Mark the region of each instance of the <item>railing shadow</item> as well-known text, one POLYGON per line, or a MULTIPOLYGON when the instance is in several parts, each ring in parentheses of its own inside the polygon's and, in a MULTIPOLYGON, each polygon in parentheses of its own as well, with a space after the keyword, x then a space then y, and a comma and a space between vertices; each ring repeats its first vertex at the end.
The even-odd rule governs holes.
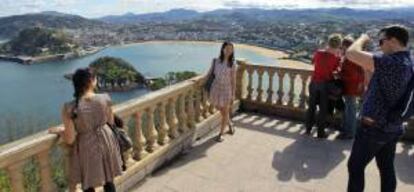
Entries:
MULTIPOLYGON (((288 120, 287 119, 270 117, 252 113, 238 115, 234 120, 236 126, 240 128, 247 129, 251 131, 257 131, 281 137, 295 140, 293 143, 281 150, 274 151, 272 166, 277 172, 277 179, 284 182, 290 181, 294 179, 300 182, 307 182, 313 179, 322 179, 327 177, 332 170, 339 166, 346 171, 346 167, 348 159, 348 155, 352 146, 352 141, 332 140, 321 140, 304 135, 304 132, 302 123, 288 120)), ((413 143, 401 142, 402 150, 397 150, 395 162, 396 170, 399 181, 408 184, 414 184, 414 148, 413 143)), ((346 182, 347 178, 341 178, 346 182)), ((330 130, 331 133, 335 130, 330 130)))
POLYGON ((409 142, 401 144, 402 151, 397 151, 395 161, 397 176, 399 180, 407 184, 409 184, 414 185, 414 143, 407 143, 409 142))

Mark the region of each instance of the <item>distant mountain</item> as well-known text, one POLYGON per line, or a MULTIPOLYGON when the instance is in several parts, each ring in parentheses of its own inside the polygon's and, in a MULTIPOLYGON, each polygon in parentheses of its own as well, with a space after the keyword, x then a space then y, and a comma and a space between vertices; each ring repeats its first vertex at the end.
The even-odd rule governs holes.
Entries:
POLYGON ((117 16, 116 15, 99 18, 99 20, 110 23, 125 24, 134 24, 144 22, 174 22, 182 20, 186 20, 193 19, 201 15, 199 12, 191 10, 181 9, 175 9, 165 12, 156 13, 142 14, 138 14, 128 13, 123 15, 117 16))
POLYGON ((410 20, 414 20, 414 8, 407 7, 407 8, 392 9, 386 10, 370 10, 343 8, 315 9, 278 9, 270 10, 245 8, 247 9, 220 9, 202 13, 190 10, 182 9, 177 9, 161 13, 139 14, 128 13, 124 15, 103 17, 98 19, 109 23, 130 24, 136 24, 148 22, 175 22, 184 20, 201 19, 213 19, 245 21, 296 21, 300 22, 319 21, 346 20, 352 19, 357 20, 392 20, 397 19, 410 20))
POLYGON ((110 28, 111 25, 101 21, 84 18, 80 16, 56 12, 44 12, 40 13, 30 14, 11 16, 5 17, 0 18, 0 38, 10 38, 14 37, 22 30, 29 27, 42 27, 58 29, 71 29, 92 28, 97 29, 106 28, 110 28))

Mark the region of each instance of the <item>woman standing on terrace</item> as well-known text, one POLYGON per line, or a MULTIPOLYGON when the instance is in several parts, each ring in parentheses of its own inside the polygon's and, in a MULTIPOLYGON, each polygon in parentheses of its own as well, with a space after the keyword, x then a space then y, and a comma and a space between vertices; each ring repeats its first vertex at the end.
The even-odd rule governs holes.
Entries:
POLYGON ((50 130, 50 132, 61 133, 63 140, 71 147, 70 154, 70 159, 69 180, 70 184, 78 183, 82 183, 82 189, 86 192, 94 192, 96 187, 104 185, 104 192, 115 192, 116 190, 113 182, 114 178, 122 173, 121 169, 122 161, 120 155, 119 146, 110 127, 106 124, 113 124, 114 120, 111 108, 111 100, 108 94, 98 94, 94 93, 97 81, 95 75, 90 68, 78 69, 75 73, 72 78, 75 91, 74 95, 75 99, 72 101, 64 104, 62 111, 62 118, 64 126, 64 130, 50 130))
POLYGON ((221 117, 221 127, 220 132, 217 138, 219 142, 223 141, 222 137, 224 133, 225 129, 228 124, 229 128, 229 133, 233 135, 235 131, 230 121, 231 106, 233 103, 235 96, 236 70, 234 55, 234 45, 230 42, 224 42, 221 48, 219 58, 214 58, 211 67, 208 74, 214 74, 215 76, 214 80, 211 87, 210 94, 210 102, 220 111, 221 117))

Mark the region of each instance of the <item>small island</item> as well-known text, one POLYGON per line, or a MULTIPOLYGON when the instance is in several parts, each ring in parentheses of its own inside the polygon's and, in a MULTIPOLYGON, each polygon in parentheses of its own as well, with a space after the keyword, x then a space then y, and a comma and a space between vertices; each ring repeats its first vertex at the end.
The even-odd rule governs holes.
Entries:
MULTIPOLYGON (((139 72, 128 62, 120 58, 106 56, 97 59, 88 66, 93 69, 97 76, 97 91, 102 92, 123 92, 132 90, 138 88, 144 88, 148 86, 148 82, 146 78, 139 72)), ((63 76, 70 80, 73 74, 67 74, 63 76)))
POLYGON ((27 28, 21 31, 17 36, 6 43, 0 45, 0 60, 4 60, 26 64, 30 64, 38 62, 43 62, 57 60, 61 60, 79 57, 89 54, 95 53, 102 48, 91 48, 93 47, 84 48, 80 46, 70 37, 61 30, 57 30, 37 27, 32 28, 27 28))
MULTIPOLYGON (((124 60, 120 58, 106 56, 97 59, 88 66, 94 70, 97 76, 97 91, 102 92, 123 92, 132 90, 138 88, 148 88, 154 91, 180 82, 194 77, 198 75, 197 73, 190 71, 175 72, 171 72, 167 73, 164 77, 158 78, 147 78, 135 69, 131 64, 124 60)), ((63 76, 69 80, 71 79, 73 74, 67 74, 63 76)))

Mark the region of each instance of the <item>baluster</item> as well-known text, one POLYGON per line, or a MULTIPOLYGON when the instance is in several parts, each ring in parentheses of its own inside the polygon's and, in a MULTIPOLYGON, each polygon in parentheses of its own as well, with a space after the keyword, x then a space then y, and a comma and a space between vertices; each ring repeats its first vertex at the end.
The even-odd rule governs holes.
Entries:
POLYGON ((252 101, 253 85, 252 80, 253 82, 253 76, 254 68, 251 66, 250 65, 247 69, 248 75, 248 83, 247 92, 248 90, 247 97, 247 101, 252 101))
POLYGON ((208 112, 208 96, 209 98, 208 92, 203 89, 202 92, 202 117, 205 119, 207 119, 209 115, 208 112))
POLYGON ((134 115, 135 121, 134 132, 135 142, 133 147, 134 153, 134 159, 138 161, 142 159, 143 158, 145 153, 144 151, 145 139, 143 135, 142 128, 142 121, 141 114, 140 112, 136 112, 134 115))
POLYGON ((24 179, 23 170, 25 163, 25 161, 18 161, 20 162, 15 162, 11 165, 7 167, 7 168, 9 175, 11 187, 12 191, 21 192, 25 191, 24 188, 24 179))
POLYGON ((263 79, 264 69, 261 65, 261 67, 259 67, 258 72, 258 86, 257 91, 258 95, 257 96, 256 101, 260 103, 263 102, 263 87, 262 89, 263 79))
POLYGON ((155 147, 156 137, 156 133, 157 135, 156 129, 154 125, 154 112, 155 108, 153 107, 149 107, 146 109, 147 115, 147 125, 146 129, 147 137, 146 150, 151 153, 154 151, 155 147))
POLYGON ((279 69, 279 71, 277 72, 279 79, 279 85, 277 93, 278 95, 277 105, 283 105, 284 88, 284 83, 283 83, 284 81, 285 71, 279 69))
POLYGON ((244 61, 238 61, 239 66, 238 66, 237 70, 236 79, 236 99, 242 100, 241 99, 245 96, 244 93, 245 89, 244 91, 245 81, 245 76, 246 66, 246 62, 244 61))
POLYGON ((294 107, 295 92, 294 91, 295 83, 295 79, 297 74, 295 72, 291 72, 289 75, 290 81, 290 86, 289 97, 288 106, 290 107, 294 107))
POLYGON ((167 140, 166 134, 167 136, 168 125, 166 121, 166 110, 167 104, 166 102, 162 102, 158 104, 160 111, 160 126, 158 132, 158 144, 163 145, 166 143, 166 138, 167 140))
POLYGON ((271 69, 268 70, 269 82, 269 86, 267 91, 268 95, 266 102, 267 104, 271 105, 273 101, 273 93, 274 95, 273 86, 273 77, 275 73, 275 71, 271 69))
MULTIPOLYGON (((125 151, 122 155, 125 161, 126 161, 125 163, 126 167, 131 167, 133 164, 134 163, 132 155, 133 155, 133 149, 128 149, 130 150, 125 151)), ((130 135, 129 128, 129 123, 132 117, 130 114, 129 116, 125 117, 121 117, 126 124, 125 124, 124 128, 123 128, 125 132, 129 135, 130 135)))
POLYGON ((309 77, 309 75, 304 73, 302 73, 300 74, 302 83, 302 87, 300 95, 300 102, 299 106, 301 109, 305 109, 306 105, 307 96, 306 95, 307 82, 309 77))
POLYGON ((168 100, 169 102, 169 109, 171 110, 169 114, 172 115, 168 118, 169 132, 169 137, 172 139, 176 138, 178 136, 177 125, 178 125, 178 121, 176 113, 177 113, 176 110, 177 97, 175 96, 168 100))
MULTIPOLYGON (((187 124, 189 129, 195 128, 195 123, 194 116, 195 118, 194 111, 194 104, 195 98, 194 100, 195 93, 194 95, 195 91, 193 90, 189 90, 187 96, 187 110, 185 110, 187 113, 187 124)), ((185 96, 184 98, 186 98, 185 96)))
POLYGON ((51 168, 49 154, 49 149, 47 150, 45 150, 37 154, 37 159, 39 163, 40 168, 41 186, 41 191, 44 192, 49 192, 56 191, 56 189, 53 182, 51 174, 51 168))
POLYGON ((70 152, 71 148, 66 144, 63 142, 59 144, 63 151, 64 170, 65 176, 65 177, 68 181, 68 191, 71 192, 76 192, 76 183, 71 182, 70 177, 70 152))
POLYGON ((202 100, 201 102, 202 97, 201 99, 201 93, 202 95, 200 87, 196 87, 198 88, 195 91, 195 112, 194 110, 195 118, 195 122, 198 123, 202 121, 201 116, 201 110, 202 112, 201 104, 202 100))
POLYGON ((213 115, 215 111, 215 107, 210 101, 208 111, 210 115, 213 115))
POLYGON ((187 124, 186 120, 185 107, 185 94, 180 94, 179 99, 179 105, 178 112, 179 110, 178 116, 179 126, 178 128, 181 133, 184 133, 187 129, 186 123, 187 124))

